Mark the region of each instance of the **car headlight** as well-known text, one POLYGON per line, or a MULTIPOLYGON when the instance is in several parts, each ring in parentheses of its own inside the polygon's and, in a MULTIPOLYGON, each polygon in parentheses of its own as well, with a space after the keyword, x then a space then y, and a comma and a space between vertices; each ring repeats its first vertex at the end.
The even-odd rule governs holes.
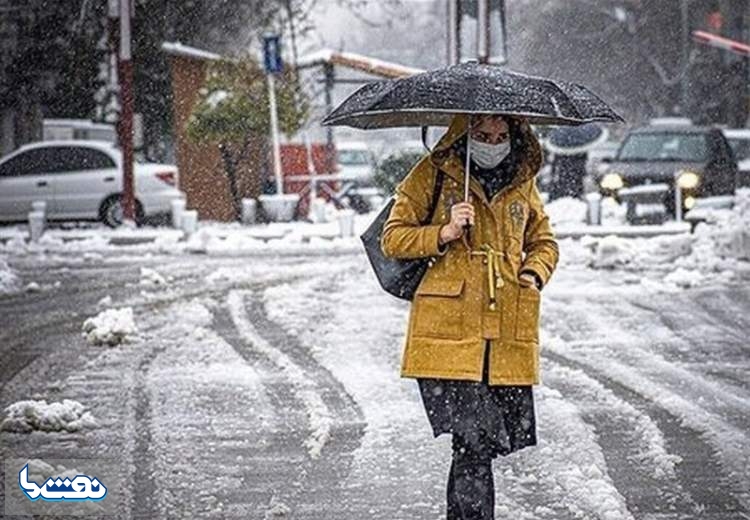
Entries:
POLYGON ((682 189, 692 189, 698 186, 700 181, 700 177, 697 173, 689 171, 682 171, 678 173, 677 181, 677 185, 682 189))
POLYGON ((617 173, 611 172, 604 175, 600 182, 600 186, 605 189, 610 190, 616 190, 623 187, 624 185, 621 175, 617 173))

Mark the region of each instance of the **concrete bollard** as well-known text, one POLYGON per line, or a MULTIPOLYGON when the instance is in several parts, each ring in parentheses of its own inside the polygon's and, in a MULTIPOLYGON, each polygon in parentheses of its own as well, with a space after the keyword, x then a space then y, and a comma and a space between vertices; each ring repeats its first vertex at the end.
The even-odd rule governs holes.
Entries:
POLYGON ((241 220, 243 224, 250 225, 255 224, 257 220, 257 200, 250 198, 243 198, 241 202, 242 202, 242 209, 241 220))
POLYGON ((184 210, 181 215, 181 228, 184 232, 188 236, 192 234, 197 230, 197 226, 198 216, 196 210, 184 210))
POLYGON ((337 215, 339 223, 339 229, 341 237, 349 237, 354 235, 354 221, 355 211, 350 209, 341 209, 337 215))
POLYGON ((326 200, 320 197, 316 197, 310 201, 310 209, 309 216, 313 223, 321 223, 326 222, 326 200))
POLYGON ((587 224, 592 225, 601 225, 601 201, 602 197, 599 192, 586 193, 585 197, 587 201, 587 224))
POLYGON ((47 204, 46 201, 35 201, 31 202, 32 212, 41 212, 46 214, 46 208, 47 204))
POLYGON ((28 213, 28 218, 30 238, 31 242, 37 242, 43 234, 45 227, 45 216, 44 212, 38 211, 33 211, 28 213))
POLYGON ((186 200, 183 198, 176 198, 171 201, 171 210, 172 226, 177 229, 181 228, 182 214, 185 210, 186 204, 186 200))

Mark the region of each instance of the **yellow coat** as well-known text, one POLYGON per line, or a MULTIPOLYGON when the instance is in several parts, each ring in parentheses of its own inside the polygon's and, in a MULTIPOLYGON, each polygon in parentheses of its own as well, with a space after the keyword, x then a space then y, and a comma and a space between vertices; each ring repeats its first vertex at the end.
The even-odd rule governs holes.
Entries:
POLYGON ((517 276, 521 270, 534 271, 545 286, 558 263, 558 246, 536 184, 536 176, 542 161, 541 146, 527 123, 521 124, 527 150, 511 182, 488 200, 482 187, 474 177, 470 177, 470 189, 473 194, 476 219, 471 231, 471 250, 461 240, 451 241, 442 255, 438 248, 439 228, 450 221, 450 205, 463 200, 464 166, 450 145, 466 133, 467 118, 459 114, 431 153, 424 156, 396 187, 396 199, 382 233, 381 246, 385 255, 398 258, 435 257, 418 287, 411 305, 408 326, 401 363, 401 377, 429 377, 481 381, 485 342, 490 339, 489 385, 516 385, 539 384, 539 320, 541 293, 534 287, 520 287, 517 276), (444 185, 431 224, 422 226, 418 223, 427 216, 438 165, 445 173, 444 185), (496 303, 494 311, 490 304, 490 285, 495 285, 496 303), (483 245, 491 247, 492 255, 479 254, 483 245), (493 281, 490 270, 499 274, 493 281))

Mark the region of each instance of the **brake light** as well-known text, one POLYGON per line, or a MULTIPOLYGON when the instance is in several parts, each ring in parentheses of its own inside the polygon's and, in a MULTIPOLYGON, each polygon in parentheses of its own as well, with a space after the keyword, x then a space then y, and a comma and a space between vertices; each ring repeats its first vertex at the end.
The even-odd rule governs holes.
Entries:
POLYGON ((159 172, 155 173, 156 177, 163 182, 171 186, 175 186, 175 171, 166 171, 164 172, 159 172))

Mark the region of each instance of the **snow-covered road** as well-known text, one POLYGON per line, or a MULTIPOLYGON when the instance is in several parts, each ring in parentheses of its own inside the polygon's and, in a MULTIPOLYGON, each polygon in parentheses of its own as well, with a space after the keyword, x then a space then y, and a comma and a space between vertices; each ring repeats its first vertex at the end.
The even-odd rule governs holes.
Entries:
MULTIPOLYGON (((326 255, 272 254, 228 256, 139 254, 17 256, 9 262, 23 283, 36 282, 39 288, 0 297, 0 409, 20 400, 80 401, 98 424, 70 432, 0 433, 0 458, 114 458, 122 461, 124 488, 114 495, 121 516, 192 518, 411 519, 444 519, 445 486, 450 460, 450 437, 433 438, 414 381, 397 377, 408 307, 379 290, 363 254, 341 251, 326 255), (113 347, 92 345, 80 334, 83 322, 106 308, 132 308, 137 329, 128 342, 113 347)), ((631 272, 590 269, 571 260, 563 264, 543 292, 542 385, 535 388, 539 445, 495 461, 497 519, 750 519, 750 341, 750 283, 718 280, 693 289, 667 290, 657 282, 643 283, 631 272)))

